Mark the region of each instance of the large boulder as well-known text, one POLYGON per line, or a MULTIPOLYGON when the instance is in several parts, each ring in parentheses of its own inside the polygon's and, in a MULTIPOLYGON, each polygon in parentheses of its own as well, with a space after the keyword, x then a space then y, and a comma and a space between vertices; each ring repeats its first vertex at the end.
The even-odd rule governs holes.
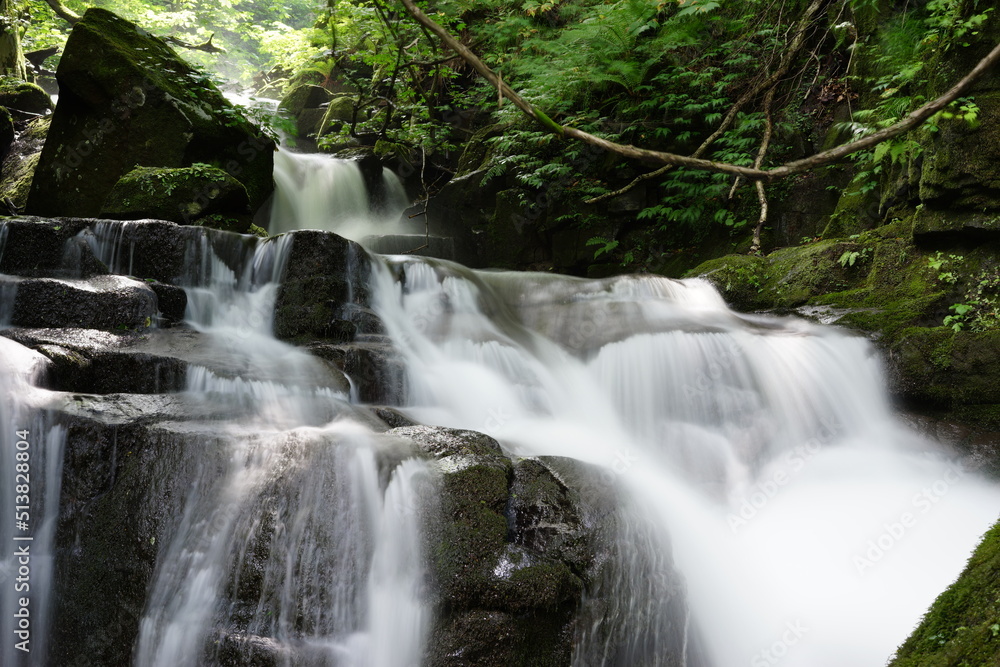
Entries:
POLYGON ((12 111, 19 120, 25 120, 47 114, 53 109, 52 101, 49 95, 40 87, 32 83, 26 82, 15 77, 1 77, 0 82, 0 105, 12 111))
POLYGON ((311 339, 340 343, 352 342, 359 333, 375 333, 382 327, 373 314, 366 308, 369 304, 367 281, 370 270, 370 261, 366 252, 357 244, 332 233, 313 230, 291 232, 292 245, 286 260, 286 267, 277 296, 274 315, 274 332, 276 337, 300 342, 311 339))
POLYGON ((132 23, 102 9, 91 8, 72 31, 57 72, 61 93, 30 191, 27 211, 44 216, 97 216, 118 180, 136 167, 187 167, 203 162, 226 171, 245 187, 252 210, 259 208, 271 194, 274 143, 225 99, 208 77, 187 65, 169 46, 132 23))
POLYGON ((137 167, 121 178, 109 194, 102 211, 102 217, 114 219, 159 219, 185 224, 196 223, 240 233, 248 233, 252 221, 246 189, 239 181, 221 169, 205 165, 196 165, 191 167, 173 168, 137 167), (219 225, 218 218, 229 220, 229 224, 219 225))

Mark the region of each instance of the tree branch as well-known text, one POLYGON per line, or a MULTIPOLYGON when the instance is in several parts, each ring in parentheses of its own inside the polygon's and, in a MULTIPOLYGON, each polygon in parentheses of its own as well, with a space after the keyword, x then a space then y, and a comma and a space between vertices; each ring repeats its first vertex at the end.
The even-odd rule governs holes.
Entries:
MULTIPOLYGON (((788 71, 795 57, 805 41, 806 32, 815 14, 821 7, 823 0, 814 0, 807 8, 798 22, 791 42, 779 62, 778 68, 767 77, 750 88, 735 102, 714 132, 690 155, 694 158, 699 158, 732 125, 741 109, 764 90, 772 89, 788 71)), ((658 178, 675 167, 674 165, 667 165, 654 171, 642 174, 625 186, 617 190, 584 200, 585 204, 594 204, 623 195, 636 187, 644 181, 658 178)))
POLYGON ((57 16, 68 22, 71 26, 76 24, 81 18, 81 16, 72 11, 60 2, 60 0, 45 0, 46 2, 57 16))
POLYGON ((169 36, 162 39, 169 44, 192 50, 199 50, 211 53, 223 53, 225 50, 214 45, 212 41, 214 37, 214 33, 202 44, 191 44, 183 41, 175 37, 169 36))
POLYGON ((575 128, 559 125, 518 95, 466 47, 457 41, 439 25, 428 17, 410 0, 400 0, 412 17, 441 39, 443 43, 457 53, 506 97, 528 116, 557 135, 570 137, 604 149, 614 154, 651 163, 692 168, 743 177, 751 180, 773 181, 838 161, 853 153, 867 149, 916 127, 952 102, 980 76, 1000 59, 1000 43, 961 80, 943 95, 913 111, 902 121, 861 139, 767 170, 746 167, 635 147, 609 141, 575 128))
MULTIPOLYGON (((772 87, 768 92, 764 100, 765 130, 755 163, 755 168, 759 169, 762 165, 767 153, 773 132, 772 109, 776 88, 772 87)), ((761 179, 755 183, 761 210, 757 225, 755 226, 750 254, 759 254, 761 246, 761 233, 768 216, 768 202, 764 183, 761 179)))

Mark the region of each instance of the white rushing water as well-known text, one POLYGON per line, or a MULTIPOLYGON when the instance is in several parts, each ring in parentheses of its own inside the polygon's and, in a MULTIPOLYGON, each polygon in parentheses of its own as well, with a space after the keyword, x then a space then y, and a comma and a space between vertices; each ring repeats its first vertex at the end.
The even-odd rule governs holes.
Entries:
POLYGON ((3 506, 10 509, 0 517, 0 538, 4 542, 3 556, 0 560, 0 584, 3 588, 0 605, 0 630, 4 638, 0 645, 0 665, 44 666, 53 600, 52 595, 55 533, 58 515, 65 429, 51 424, 47 414, 34 406, 40 393, 33 385, 46 360, 40 355, 4 338, 0 338, 0 421, 4 429, 0 436, 0 449, 3 453, 0 469, 4 482, 1 486, 3 506))
MULTIPOLYGON (((589 280, 535 273, 476 272, 448 262, 405 257, 374 258, 371 292, 392 343, 407 365, 409 414, 423 423, 473 429, 495 436, 511 456, 566 456, 595 465, 603 483, 624 493, 618 567, 604 582, 603 623, 617 631, 577 628, 574 666, 679 664, 666 625, 679 621, 663 595, 680 571, 690 607, 680 661, 685 665, 827 667, 883 665, 933 600, 958 574, 981 535, 996 519, 1000 487, 903 427, 892 415, 879 360, 866 340, 797 319, 735 315, 707 282, 642 276, 589 280)), ((187 321, 218 363, 188 368, 186 395, 218 419, 165 426, 188 470, 170 532, 160 549, 133 656, 136 666, 271 662, 296 666, 403 667, 420 664, 432 622, 421 527, 438 489, 433 466, 373 433, 358 416, 349 384, 324 362, 273 337, 274 305, 293 234, 265 241, 199 231, 189 233, 186 274, 178 278, 188 295, 187 321)), ((0 421, 32 432, 32 550, 33 652, 42 657, 49 603, 64 433, 34 406, 32 384, 44 358, 0 336, 0 421)), ((278 153, 276 228, 358 229, 370 235, 372 222, 357 165, 278 153)), ((132 273, 131 223, 96 223, 83 239, 113 271, 132 273)), ((17 601, 6 589, 0 629, 13 636, 17 601)), ((10 545, 19 530, 11 513, 0 517, 0 538, 10 545)), ((7 551, 0 565, 0 583, 7 587, 18 566, 7 551)), ((0 327, 17 292, 0 287, 0 327)), ((16 665, 22 656, 4 641, 0 664, 16 665)), ((0 433, 2 451, 17 449, 16 432, 0 433)), ((16 461, 5 455, 0 474, 12 480, 16 461)), ((14 489, 4 483, 5 503, 15 506, 14 489)))
POLYGON ((216 642, 228 641, 233 647, 262 636, 284 664, 390 667, 414 664, 422 653, 428 621, 424 597, 420 529, 413 510, 433 494, 433 477, 424 462, 407 457, 390 469, 387 485, 379 442, 367 428, 350 419, 349 395, 321 361, 272 337, 274 298, 291 237, 251 246, 235 243, 227 248, 202 236, 191 250, 187 319, 217 354, 221 367, 239 369, 230 376, 195 366, 188 371, 189 395, 234 415, 234 421, 192 429, 186 437, 197 441, 196 469, 171 539, 161 550, 135 652, 136 666, 197 665, 216 642))
POLYGON ((275 155, 275 178, 276 188, 269 231, 274 234, 302 229, 315 229, 334 232, 346 238, 360 242, 372 234, 392 234, 414 232, 413 226, 406 228, 400 221, 401 213, 408 203, 402 184, 393 172, 386 168, 382 168, 381 197, 373 212, 361 168, 356 161, 334 158, 326 155, 295 153, 282 148, 275 155))
MULTIPOLYGON (((673 546, 676 563, 686 579, 694 623, 713 665, 773 665, 828 667, 883 665, 933 600, 957 576, 981 535, 996 519, 1000 490, 906 430, 891 416, 879 362, 866 340, 798 320, 736 316, 708 283, 636 276, 594 281, 541 274, 474 272, 446 262, 396 257, 375 276, 379 312, 409 368, 411 414, 427 423, 474 429, 496 436, 513 455, 563 455, 597 464, 635 499, 636 518, 653 519, 673 546)), ((577 665, 604 664, 589 648, 577 647, 577 665)), ((648 647, 643 664, 668 663, 669 658, 648 647)), ((644 581, 628 581, 621 595, 642 594, 644 581)), ((639 615, 634 600, 619 613, 639 615)))

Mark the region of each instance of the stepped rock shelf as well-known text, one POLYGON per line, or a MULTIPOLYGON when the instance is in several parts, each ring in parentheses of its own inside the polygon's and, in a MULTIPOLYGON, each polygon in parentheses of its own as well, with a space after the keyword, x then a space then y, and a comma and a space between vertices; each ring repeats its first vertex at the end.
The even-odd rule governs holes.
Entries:
MULTIPOLYGON (((302 230, 267 239, 163 222, 29 217, 0 220, 1 410, 33 435, 33 653, 26 658, 5 644, 2 664, 269 665, 730 665, 784 652, 788 665, 863 664, 884 660, 958 571, 979 535, 991 524, 1000 489, 892 419, 879 367, 865 340, 795 319, 740 315, 730 310, 707 281, 640 276, 590 280, 545 274, 478 272, 439 259, 377 256, 330 232, 302 230), (904 511, 917 516, 916 526, 873 562, 866 549, 904 511), (934 488, 949 483, 927 515, 910 505, 913 489, 934 488), (786 622, 803 631, 792 645, 781 644, 786 622)), ((7 541, 17 526, 3 523, 7 541)))

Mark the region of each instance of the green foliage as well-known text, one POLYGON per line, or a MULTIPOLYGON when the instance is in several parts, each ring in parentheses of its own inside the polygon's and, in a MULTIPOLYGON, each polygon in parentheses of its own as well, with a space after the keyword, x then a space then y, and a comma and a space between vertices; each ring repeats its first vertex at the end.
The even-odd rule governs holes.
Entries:
POLYGON ((607 253, 609 254, 617 248, 619 244, 619 240, 614 240, 601 237, 594 237, 589 239, 586 243, 587 246, 601 246, 594 252, 594 259, 598 258, 603 254, 607 253))
POLYGON ((866 247, 859 251, 845 251, 840 257, 838 261, 841 267, 845 268, 854 266, 859 260, 863 262, 868 259, 873 249, 866 247))
MULTIPOLYGON (((931 0, 922 7, 896 14, 880 32, 881 39, 877 42, 855 44, 853 58, 863 58, 873 66, 874 74, 857 82, 862 90, 867 89, 868 108, 853 110, 850 120, 839 125, 840 130, 847 133, 851 139, 860 139, 899 122, 909 113, 927 101, 924 93, 933 74, 939 54, 956 47, 967 47, 994 8, 980 8, 979 0, 931 0)), ((855 154, 851 159, 859 166, 853 181, 860 186, 855 194, 864 194, 877 187, 883 175, 889 173, 888 167, 903 165, 917 158, 922 153, 922 143, 912 132, 880 143, 872 150, 855 154)), ((922 124, 923 131, 937 132, 941 120, 957 120, 973 127, 977 126, 979 110, 972 98, 966 97, 957 100, 922 124)), ((874 9, 878 3, 854 1, 855 9, 874 9)))
MULTIPOLYGON (((324 33, 312 27, 316 19, 316 6, 308 0, 286 0, 280 3, 269 0, 103 0, 99 2, 86 2, 82 0, 68 0, 63 4, 80 15, 90 6, 100 6, 134 22, 156 35, 175 38, 189 44, 203 44, 214 34, 212 44, 225 50, 222 54, 178 48, 184 58, 193 64, 218 73, 228 81, 248 84, 256 73, 277 69, 297 67, 316 50, 317 39, 322 40, 324 33)), ((70 29, 66 22, 56 16, 48 5, 42 2, 31 3, 32 15, 23 38, 25 51, 64 45, 70 29)))

